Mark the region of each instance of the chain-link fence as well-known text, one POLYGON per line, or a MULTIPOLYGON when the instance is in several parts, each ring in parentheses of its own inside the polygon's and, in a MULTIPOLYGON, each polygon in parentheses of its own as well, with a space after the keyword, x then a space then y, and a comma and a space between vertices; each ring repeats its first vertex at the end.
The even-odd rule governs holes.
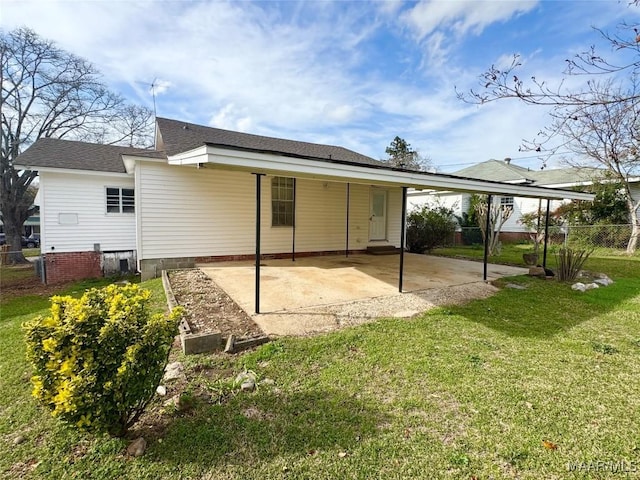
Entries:
POLYGON ((626 249, 628 243, 631 235, 632 227, 631 223, 626 225, 580 225, 566 226, 564 229, 564 241, 565 245, 573 247, 592 248, 626 249))
MULTIPOLYGON (((564 245, 575 248, 607 248, 625 250, 630 238, 632 227, 629 223, 625 225, 566 225, 561 227, 555 226, 550 229, 549 243, 555 245, 564 245)), ((453 240, 453 245, 457 246, 466 245, 475 245, 483 243, 482 234, 479 227, 462 227, 457 231, 453 240)), ((522 242, 533 241, 532 235, 523 234, 518 240, 522 242)), ((509 232, 501 236, 508 238, 509 232)))

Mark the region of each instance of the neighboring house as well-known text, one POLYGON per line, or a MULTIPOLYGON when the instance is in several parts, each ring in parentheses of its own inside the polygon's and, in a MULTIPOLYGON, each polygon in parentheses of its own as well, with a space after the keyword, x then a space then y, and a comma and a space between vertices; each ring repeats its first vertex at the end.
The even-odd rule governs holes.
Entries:
MULTIPOLYGON (((510 158, 503 160, 488 160, 455 172, 451 175, 469 178, 498 181, 516 185, 526 185, 544 187, 556 189, 569 189, 591 185, 595 179, 603 177, 603 170, 592 168, 568 168, 541 170, 532 170, 512 164, 510 158)), ((546 201, 540 203, 539 199, 522 197, 515 195, 504 195, 495 197, 493 201, 512 207, 514 211, 502 228, 501 237, 506 240, 516 240, 530 237, 527 229, 520 221, 523 214, 534 212, 541 208, 543 215, 546 211, 546 201)), ((452 191, 428 192, 414 191, 408 192, 408 209, 414 208, 429 203, 437 202, 453 209, 455 214, 459 216, 464 212, 469 212, 471 194, 452 191)), ((557 199, 550 202, 550 210, 554 210, 567 200, 557 199)), ((636 189, 640 195, 640 188, 636 189)))
POLYGON ((157 118, 156 151, 45 138, 38 140, 16 160, 17 166, 39 171, 41 231, 41 247, 47 282, 53 283, 119 271, 139 270, 144 280, 159 275, 163 269, 192 266, 198 262, 253 258, 257 254, 278 257, 366 251, 371 246, 401 247, 404 196, 409 187, 549 198, 574 198, 591 199, 590 195, 541 188, 529 185, 516 185, 392 168, 376 160, 341 147, 286 140, 205 127, 180 121, 157 118))
MULTIPOLYGON (((22 235, 27 237, 33 234, 40 234, 40 224, 39 209, 37 209, 35 213, 28 218, 23 225, 22 235)), ((4 227, 1 217, 0 220, 0 232, 4 232, 4 227)))

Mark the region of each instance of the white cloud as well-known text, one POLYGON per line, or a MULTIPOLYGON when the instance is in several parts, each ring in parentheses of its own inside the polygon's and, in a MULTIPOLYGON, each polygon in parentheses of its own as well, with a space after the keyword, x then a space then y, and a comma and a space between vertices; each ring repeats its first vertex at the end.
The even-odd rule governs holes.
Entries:
MULTIPOLYGON (((520 139, 532 137, 547 122, 543 112, 510 102, 480 107, 470 106, 455 99, 454 83, 464 90, 477 83, 478 71, 471 71, 453 58, 464 36, 478 35, 492 23, 503 22, 533 9, 536 2, 423 2, 403 11, 400 2, 355 3, 345 2, 160 2, 139 0, 124 2, 21 1, 3 3, 0 24, 4 29, 26 24, 41 35, 55 40, 64 48, 93 61, 113 88, 124 92, 135 102, 151 105, 150 84, 154 81, 158 114, 223 128, 344 146, 376 158, 383 156, 385 147, 398 134, 440 164, 479 161, 492 157, 516 156, 520 139), (392 19, 398 19, 421 41, 408 40, 392 19), (430 78, 424 78, 421 67, 430 71, 430 78), (424 53, 427 65, 419 64, 424 53)), ((549 80, 557 79, 562 61, 540 50, 525 57, 527 71, 549 80)), ((487 56, 502 65, 511 46, 505 44, 505 51, 487 52, 487 56)))
POLYGON ((520 1, 521 0, 487 1, 468 0, 464 1, 447 1, 423 0, 402 15, 402 19, 411 27, 420 40, 441 28, 451 29, 457 35, 461 36, 470 32, 476 35, 480 34, 485 27, 496 22, 504 21, 516 15, 530 11, 538 2, 534 0, 520 1))

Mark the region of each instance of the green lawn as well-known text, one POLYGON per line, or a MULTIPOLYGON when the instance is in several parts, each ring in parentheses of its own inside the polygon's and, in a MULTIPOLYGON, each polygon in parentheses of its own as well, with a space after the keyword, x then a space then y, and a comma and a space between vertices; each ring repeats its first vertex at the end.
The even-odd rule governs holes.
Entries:
MULTIPOLYGON (((187 392, 196 404, 188 413, 165 413, 163 429, 151 438, 146 456, 136 459, 125 458, 126 441, 78 434, 51 418, 31 401, 20 324, 46 307, 38 302, 30 311, 16 299, 2 306, 3 341, 0 345, 0 478, 194 478, 205 479, 416 478, 479 479, 628 478, 637 474, 610 474, 604 461, 620 468, 640 467, 640 385, 637 378, 640 364, 640 258, 593 257, 585 267, 610 274, 616 284, 581 294, 560 283, 520 277, 508 279, 527 289, 503 288, 496 296, 464 306, 439 309, 412 320, 391 319, 312 338, 284 338, 241 356, 201 355, 184 359, 190 372, 187 392), (261 380, 270 379, 276 383, 262 385, 253 393, 238 393, 230 381, 245 368, 255 371, 261 380), (592 471, 568 472, 568 464, 590 464, 592 471), (206 390, 214 396, 213 404, 197 399, 194 393, 206 390), (12 441, 20 433, 27 441, 15 446, 12 441)), ((163 303, 159 280, 144 283, 153 289, 160 309, 163 303)))

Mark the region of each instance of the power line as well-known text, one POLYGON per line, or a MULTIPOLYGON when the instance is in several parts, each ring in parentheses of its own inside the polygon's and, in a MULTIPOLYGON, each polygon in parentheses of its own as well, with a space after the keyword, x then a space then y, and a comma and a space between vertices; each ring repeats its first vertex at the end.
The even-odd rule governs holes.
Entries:
MULTIPOLYGON (((545 154, 540 154, 528 156, 514 157, 508 157, 512 160, 516 160, 539 159, 542 157, 549 157, 557 155, 562 155, 575 153, 570 151, 565 152, 557 152, 545 154)), ((477 162, 468 162, 454 163, 450 163, 446 165, 447 167, 452 166, 457 166, 474 165, 480 163, 476 161, 477 162)))

